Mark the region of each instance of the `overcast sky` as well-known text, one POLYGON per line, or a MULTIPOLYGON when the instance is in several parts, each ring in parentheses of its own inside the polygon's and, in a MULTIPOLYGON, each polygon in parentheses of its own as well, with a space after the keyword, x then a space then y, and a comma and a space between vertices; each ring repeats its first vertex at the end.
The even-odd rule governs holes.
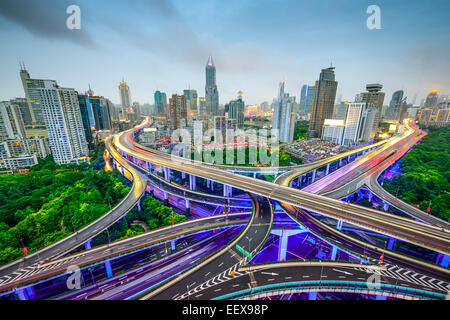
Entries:
POLYGON ((189 87, 198 91, 199 96, 205 96, 205 67, 209 54, 213 56, 216 67, 220 104, 226 103, 242 89, 247 105, 271 100, 276 94, 279 81, 285 80, 287 92, 298 97, 302 84, 314 84, 322 67, 335 66, 338 93, 343 99, 353 100, 356 93, 364 91, 367 83, 381 82, 386 93, 385 105, 389 103, 392 92, 404 88, 409 103, 417 95, 416 103, 426 96, 428 89, 438 89, 444 94, 450 94, 450 1, 376 0, 310 0, 306 1, 258 0, 170 0, 123 1, 103 0, 0 0, 0 101, 25 95, 19 77, 19 61, 24 61, 31 77, 57 80, 58 84, 85 92, 89 83, 96 94, 108 97, 115 103, 119 102, 118 85, 123 76, 130 87, 132 100, 142 103, 154 103, 153 94, 156 89, 169 94, 180 93, 189 87), (81 7, 81 30, 66 29, 66 7, 75 3, 81 7), (381 10, 381 30, 369 30, 366 26, 367 6, 377 4, 381 10))

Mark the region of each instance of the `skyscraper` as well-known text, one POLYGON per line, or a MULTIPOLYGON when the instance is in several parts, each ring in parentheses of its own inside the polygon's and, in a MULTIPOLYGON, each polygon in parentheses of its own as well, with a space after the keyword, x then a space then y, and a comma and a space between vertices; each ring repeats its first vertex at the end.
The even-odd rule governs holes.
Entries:
POLYGON ((24 90, 26 99, 28 104, 32 124, 36 126, 44 126, 45 124, 44 118, 42 112, 42 107, 39 95, 39 89, 42 89, 44 86, 44 80, 40 79, 31 79, 29 74, 22 63, 21 65, 20 76, 24 90))
POLYGON ((381 92, 383 85, 376 83, 374 84, 367 84, 366 86, 367 92, 363 92, 360 97, 361 101, 359 102, 373 103, 376 110, 375 113, 375 118, 370 135, 370 139, 374 138, 377 132, 382 113, 382 109, 385 96, 385 92, 381 92))
POLYGON ((10 139, 18 139, 22 140, 26 138, 26 133, 25 128, 20 110, 18 106, 9 101, 0 102, 0 142, 10 139))
POLYGON ((15 98, 11 100, 11 103, 17 105, 22 116, 23 121, 26 127, 32 125, 31 113, 30 112, 28 105, 27 99, 25 98, 15 98))
POLYGON ((300 113, 302 113, 306 115, 310 113, 311 113, 312 108, 312 104, 314 96, 314 86, 304 85, 303 84, 300 95, 299 109, 300 113))
POLYGON ((188 89, 186 90, 184 90, 184 97, 187 108, 187 112, 190 113, 197 113, 198 111, 198 102, 197 104, 198 97, 197 92, 196 90, 188 89))
POLYGON ((219 103, 218 92, 216 82, 216 69, 212 57, 210 56, 207 63, 206 68, 206 82, 205 89, 206 107, 206 111, 210 116, 214 116, 219 115, 219 103))
POLYGON ((167 115, 168 113, 167 102, 167 98, 166 93, 162 92, 161 92, 157 90, 154 94, 155 108, 156 109, 155 111, 157 115, 167 115))
POLYGON ((239 90, 237 99, 229 102, 229 109, 228 111, 230 120, 231 119, 235 119, 237 127, 241 129, 244 125, 244 114, 245 104, 243 100, 242 99, 242 92, 240 91, 239 90))
POLYGON ((424 107, 432 107, 437 106, 438 96, 438 90, 430 90, 428 95, 426 98, 425 102, 424 107))
POLYGON ((86 95, 84 95, 78 94, 78 99, 80 110, 81 117, 84 131, 86 142, 89 150, 93 150, 94 145, 93 142, 93 138, 91 129, 89 116, 87 99, 88 99, 86 95))
POLYGON ((199 100, 199 114, 202 120, 208 119, 208 117, 206 107, 206 98, 204 97, 200 97, 199 100))
POLYGON ((331 119, 333 115, 333 112, 338 82, 335 80, 334 67, 330 67, 325 69, 322 69, 318 80, 315 82, 314 95, 308 132, 308 136, 312 138, 321 136, 322 131, 322 127, 325 119, 331 119))
POLYGON ((184 95, 181 95, 173 94, 171 98, 169 100, 169 110, 170 128, 171 130, 175 130, 181 128, 181 127, 180 123, 183 118, 184 120, 185 125, 187 121, 185 114, 183 111, 184 107, 185 109, 184 95))
POLYGON ((272 129, 279 129, 279 141, 288 143, 293 141, 293 137, 295 125, 295 116, 296 112, 295 107, 296 105, 295 100, 295 96, 289 96, 289 94, 284 92, 285 83, 282 81, 279 85, 278 97, 273 102, 274 109, 272 123, 272 129))
POLYGON ((389 106, 386 112, 386 119, 392 120, 397 119, 398 114, 402 103, 403 95, 404 94, 403 90, 398 90, 393 93, 389 106))
POLYGON ((42 113, 48 133, 50 146, 55 162, 60 164, 84 161, 88 153, 88 149, 84 132, 82 118, 79 105, 77 92, 73 89, 59 87, 55 80, 42 80, 42 82, 37 90, 42 109, 42 113))
POLYGON ((126 82, 123 80, 122 80, 119 85, 119 92, 121 104, 122 112, 125 117, 128 111, 131 106, 131 102, 130 89, 126 82))

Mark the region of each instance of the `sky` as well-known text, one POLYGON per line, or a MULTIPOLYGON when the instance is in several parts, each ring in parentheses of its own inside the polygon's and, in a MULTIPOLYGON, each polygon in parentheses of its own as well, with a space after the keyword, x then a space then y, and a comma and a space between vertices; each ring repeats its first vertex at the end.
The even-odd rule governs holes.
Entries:
POLYGON ((0 101, 24 96, 19 74, 19 61, 23 61, 32 78, 56 80, 59 85, 85 92, 90 84, 95 94, 107 97, 115 103, 119 103, 118 85, 122 78, 129 84, 133 101, 154 104, 154 90, 180 94, 187 88, 196 89, 200 97, 205 93, 205 65, 211 54, 217 69, 217 82, 220 103, 224 104, 235 97, 241 89, 246 104, 258 104, 264 101, 271 102, 276 95, 279 81, 286 81, 286 92, 298 98, 302 84, 313 85, 318 78, 321 69, 334 65, 338 83, 337 98, 352 101, 357 93, 364 92, 366 83, 381 83, 386 94, 385 104, 389 103, 393 91, 404 89, 409 102, 419 103, 430 89, 438 89, 443 94, 450 94, 450 0, 386 0, 310 0, 306 1, 260 0, 136 0, 126 1, 104 0, 0 0, 0 101), (81 30, 68 30, 66 8, 73 4, 79 5, 81 13, 81 30), (368 5, 378 5, 381 13, 381 29, 369 30, 366 25, 368 5))

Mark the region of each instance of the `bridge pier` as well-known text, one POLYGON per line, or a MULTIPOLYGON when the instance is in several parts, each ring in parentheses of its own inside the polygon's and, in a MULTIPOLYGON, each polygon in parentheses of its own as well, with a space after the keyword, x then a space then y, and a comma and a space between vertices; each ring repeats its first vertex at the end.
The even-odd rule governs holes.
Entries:
POLYGON ((343 221, 339 219, 337 222, 336 227, 338 230, 342 230, 343 221))
POLYGON ((449 255, 446 255, 442 253, 438 253, 435 263, 440 265, 445 268, 447 268, 449 267, 450 257, 449 255))
POLYGON ((165 191, 163 191, 164 195, 164 200, 168 200, 168 193, 165 191))
POLYGON ((91 249, 91 239, 86 242, 85 243, 85 249, 87 250, 91 249))
POLYGON ((395 239, 393 238, 389 238, 387 243, 387 247, 386 248, 390 250, 392 250, 394 245, 395 239))
POLYGON ((257 174, 256 172, 253 172, 253 178, 256 178, 257 174))
POLYGON ((176 239, 172 239, 171 242, 171 250, 174 251, 175 251, 176 247, 176 242, 175 244, 176 239))
POLYGON ((189 189, 191 190, 195 190, 196 188, 196 176, 194 176, 191 174, 189 174, 189 189))
POLYGON ((16 293, 18 296, 20 300, 29 300, 29 299, 26 292, 25 288, 18 288, 20 289, 16 289, 16 293))
POLYGON ((110 260, 106 260, 105 262, 105 266, 107 274, 107 278, 111 278, 113 275, 113 273, 111 265, 110 260))
POLYGON ((383 201, 383 210, 387 212, 389 208, 389 203, 385 201, 383 201))
POLYGON ((185 205, 186 209, 189 209, 190 207, 190 200, 189 199, 185 199, 185 205))
POLYGON ((142 210, 141 205, 141 198, 139 198, 137 202, 137 207, 139 212, 143 211, 142 210))
POLYGON ((312 182, 310 183, 314 183, 316 175, 316 169, 314 169, 312 173, 312 182))
POLYGON ((336 260, 337 251, 337 247, 333 245, 332 249, 331 260, 336 260))
POLYGON ((376 295, 376 300, 385 300, 388 298, 386 296, 380 295, 376 295))
POLYGON ((317 300, 317 292, 309 292, 308 295, 308 300, 317 300))
POLYGON ((30 297, 31 299, 35 297, 36 294, 33 286, 30 286, 26 288, 26 293, 29 299, 30 297))
POLYGON ((306 231, 305 230, 305 229, 283 230, 285 229, 273 229, 272 228, 271 233, 279 236, 280 237, 279 241, 278 254, 278 261, 286 261, 287 248, 288 244, 288 240, 291 235, 295 235, 306 231))
POLYGON ((327 163, 325 175, 328 175, 329 174, 330 164, 331 163, 327 163))
POLYGON ((183 170, 181 173, 182 179, 186 179, 186 174, 183 170))

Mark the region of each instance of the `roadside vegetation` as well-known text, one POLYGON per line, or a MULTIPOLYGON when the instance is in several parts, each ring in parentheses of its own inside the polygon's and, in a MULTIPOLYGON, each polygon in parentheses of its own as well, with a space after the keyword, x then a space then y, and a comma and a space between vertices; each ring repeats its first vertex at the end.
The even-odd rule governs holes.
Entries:
POLYGON ((406 202, 417 206, 422 210, 426 211, 430 205, 430 214, 447 221, 450 219, 450 154, 450 131, 448 127, 437 128, 437 127, 424 128, 429 132, 417 146, 401 159, 400 166, 402 173, 391 180, 384 181, 384 188, 393 195, 398 195, 399 198, 406 202))

